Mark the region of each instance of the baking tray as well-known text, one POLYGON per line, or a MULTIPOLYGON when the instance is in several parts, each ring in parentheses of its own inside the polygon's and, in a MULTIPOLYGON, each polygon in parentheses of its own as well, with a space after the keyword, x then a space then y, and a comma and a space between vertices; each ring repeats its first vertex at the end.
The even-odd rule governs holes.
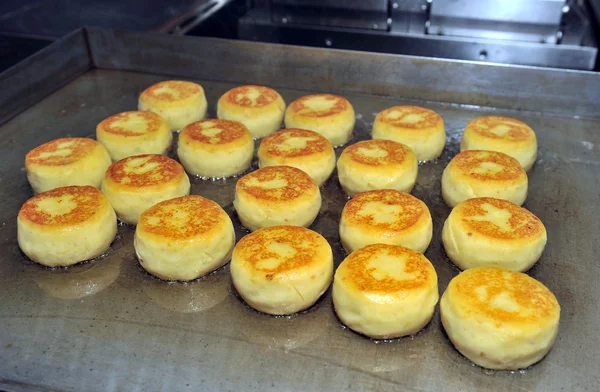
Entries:
MULTIPOLYGON (((482 64, 478 63, 197 38, 134 33, 92 28, 79 30, 0 75, 0 245, 0 389, 46 391, 145 390, 458 390, 517 391, 600 390, 600 328, 598 243, 600 187, 600 76, 592 73, 482 64), (554 347, 543 361, 522 372, 491 372, 473 365, 454 350, 441 328, 438 309, 429 325, 416 336, 384 342, 374 342, 343 328, 333 313, 330 291, 310 310, 292 317, 272 317, 250 310, 232 291, 228 266, 207 277, 187 284, 162 282, 143 272, 135 260, 132 227, 119 226, 119 235, 104 258, 63 270, 47 270, 26 260, 17 246, 16 218, 19 207, 32 195, 23 169, 25 152, 42 143, 61 136, 93 136, 97 122, 112 114, 136 108, 138 94, 149 85, 172 76, 201 82, 207 93, 210 116, 214 116, 217 98, 229 88, 244 83, 266 84, 277 89, 287 102, 310 92, 331 92, 347 96, 358 114, 353 142, 368 138, 376 112, 393 105, 411 103, 434 109, 445 119, 448 135, 447 149, 439 160, 421 165, 413 194, 427 203, 434 220, 434 236, 426 255, 438 270, 440 294, 458 271, 446 258, 440 240, 441 227, 450 210, 440 198, 441 172, 457 150, 461 131, 471 118, 489 114, 512 116, 527 122, 538 132, 539 159, 530 174, 530 187, 526 207, 542 219, 548 230, 548 244, 540 262, 528 273, 552 289, 562 306, 560 330, 554 347)), ((344 256, 337 231, 340 212, 346 200, 335 175, 322 187, 323 207, 312 228, 331 241, 337 267, 344 256)), ((194 178, 191 192, 216 200, 232 216, 239 238, 245 234, 232 207, 235 179, 209 182, 194 178)))

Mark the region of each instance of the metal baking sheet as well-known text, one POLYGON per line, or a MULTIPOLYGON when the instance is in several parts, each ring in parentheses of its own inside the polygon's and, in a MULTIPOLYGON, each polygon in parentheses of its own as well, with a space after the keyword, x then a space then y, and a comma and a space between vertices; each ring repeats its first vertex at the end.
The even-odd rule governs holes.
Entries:
MULTIPOLYGON (((20 391, 273 390, 457 390, 522 391, 599 390, 600 330, 598 240, 600 119, 597 112, 600 99, 600 79, 594 74, 484 65, 460 62, 212 40, 138 35, 91 29, 80 33, 90 49, 90 70, 82 70, 87 55, 79 53, 77 34, 48 48, 47 52, 0 76, 0 102, 15 101, 0 111, 0 133, 0 290, 0 389, 20 391), (310 310, 292 317, 270 317, 246 307, 233 291, 227 267, 191 283, 165 283, 145 273, 135 260, 132 227, 120 226, 117 238, 104 258, 67 269, 48 270, 27 260, 17 248, 16 217, 20 205, 32 195, 24 172, 24 156, 29 149, 59 136, 93 136, 97 122, 112 114, 136 108, 138 94, 149 84, 177 75, 202 83, 207 93, 210 117, 215 115, 218 96, 241 82, 266 83, 277 89, 288 103, 303 94, 325 90, 345 95, 355 107, 357 118, 353 142, 368 138, 375 114, 394 104, 417 104, 436 110, 445 120, 449 141, 441 159, 421 165, 413 194, 427 203, 434 220, 434 236, 426 255, 438 270, 440 294, 458 271, 446 257, 441 246, 441 227, 450 210, 441 200, 440 181, 443 168, 457 152, 461 131, 471 118, 488 114, 508 115, 525 121, 538 132, 539 158, 530 175, 529 197, 525 206, 542 219, 548 230, 548 244, 540 262, 528 273, 554 291, 562 307, 560 330, 554 347, 543 361, 522 372, 490 372, 473 365, 453 348, 442 330, 437 309, 430 324, 416 336, 384 342, 371 341, 344 328, 334 316, 330 291, 310 310), (234 69, 258 49, 257 58, 272 69, 285 68, 277 76, 259 70, 257 65, 249 62, 247 76, 234 69), (376 70, 395 68, 409 75, 419 70, 421 80, 376 74, 376 70), (512 75, 517 79, 488 92, 477 86, 512 75), (317 78, 323 70, 306 71, 310 61, 328 67, 328 80, 317 78), (129 52, 136 42, 144 42, 137 57, 129 52), (192 48, 215 48, 212 53, 194 52, 192 48), (461 84, 459 78, 470 71, 478 71, 461 84), (35 81, 38 91, 26 82, 28 73, 35 81), (170 58, 159 57, 170 43, 170 58), (449 77, 445 84, 439 77, 440 68, 449 77), (296 58, 300 68, 296 70, 288 63, 296 58), (173 64, 172 68, 156 69, 158 64, 173 64), (70 66, 60 63, 68 57, 70 66), (195 69, 183 67, 195 62, 195 69)), ((346 198, 335 175, 321 188, 324 206, 312 227, 331 241, 337 267, 345 255, 338 238, 338 220, 346 198)), ((215 200, 232 216, 239 238, 245 234, 232 207, 235 179, 211 181, 193 179, 192 192, 215 200)))

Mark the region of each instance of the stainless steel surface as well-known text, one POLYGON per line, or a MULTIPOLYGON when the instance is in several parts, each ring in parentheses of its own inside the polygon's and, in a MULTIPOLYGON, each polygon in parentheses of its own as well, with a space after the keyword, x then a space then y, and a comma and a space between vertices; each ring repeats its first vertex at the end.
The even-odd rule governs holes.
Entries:
POLYGON ((583 0, 432 0, 374 1, 349 3, 337 0, 265 0, 257 3, 239 20, 238 38, 249 40, 360 50, 502 63, 586 70, 594 69, 598 51, 593 13, 583 0))
POLYGON ((270 0, 271 20, 277 24, 302 24, 365 29, 388 30, 388 0, 347 0, 343 1, 335 0, 270 0))
POLYGON ((199 39, 188 37, 174 38, 167 35, 131 33, 91 28, 88 42, 95 66, 102 68, 118 69, 167 74, 183 77, 224 80, 241 83, 259 83, 315 91, 341 91, 349 93, 404 97, 416 99, 532 111, 600 118, 598 107, 600 100, 600 75, 595 73, 476 63, 357 52, 353 51, 334 51, 321 49, 214 39, 199 39), (177 45, 177 61, 173 60, 173 45, 177 45))
MULTIPOLYGON (((590 109, 597 106, 600 82, 597 74, 492 66, 427 59, 223 41, 121 33, 93 29, 89 31, 90 48, 95 64, 103 68, 89 71, 46 97, 0 127, 0 195, 4 204, 0 216, 0 288, 0 389, 15 390, 262 390, 459 390, 515 391, 599 390, 600 320, 596 233, 600 230, 598 218, 600 117, 590 109), (209 104, 209 115, 214 116, 216 99, 226 90, 241 82, 265 83, 277 88, 287 102, 309 92, 325 90, 346 95, 358 113, 354 141, 367 138, 376 113, 389 106, 414 102, 440 112, 448 130, 448 145, 441 159, 421 166, 414 195, 426 201, 434 218, 434 238, 426 254, 438 272, 441 292, 457 272, 441 249, 440 230, 449 210, 440 197, 440 176, 445 165, 457 151, 461 131, 470 119, 485 114, 509 115, 524 120, 538 132, 540 156, 530 175, 530 196, 525 206, 540 217, 548 228, 549 242, 541 261, 529 273, 552 289, 562 306, 561 325, 556 345, 543 361, 523 372, 487 372, 472 365, 454 350, 441 329, 438 311, 424 331, 411 338, 376 343, 344 329, 333 315, 330 292, 309 311, 291 318, 275 318, 252 311, 232 292, 227 266, 206 278, 187 284, 162 282, 144 273, 136 262, 132 242, 133 229, 124 225, 105 258, 64 270, 50 271, 30 263, 19 251, 16 239, 16 213, 31 193, 23 168, 24 153, 38 144, 59 136, 93 136, 96 123, 111 114, 136 107, 138 94, 149 85, 174 74, 198 81, 205 87, 209 104), (435 97, 446 102, 421 101, 435 97), (475 82, 486 79, 486 89, 475 82), (141 73, 107 68, 145 71, 141 73), (582 99, 596 100, 586 105, 582 99)), ((335 176, 323 186, 324 205, 312 228, 324 234, 333 246, 336 266, 345 257, 336 230, 345 198, 335 176)), ((224 207, 234 220, 239 239, 244 233, 231 206, 235 180, 210 182, 194 179, 191 192, 212 198, 224 207)))
POLYGON ((557 34, 560 29, 562 10, 567 1, 563 0, 434 0, 431 5, 429 33, 476 38, 495 39, 518 41, 540 42, 553 44, 557 42, 557 34))
POLYGON ((43 97, 49 94, 59 87, 91 68, 91 59, 88 51, 86 37, 82 31, 75 31, 64 38, 41 50, 33 56, 26 59, 0 74, 0 124, 43 97))
POLYGON ((598 32, 594 28, 600 20, 600 15, 594 15, 590 5, 594 3, 590 0, 569 0, 563 10, 563 16, 561 24, 561 29, 559 33, 560 39, 559 41, 561 45, 567 45, 598 46, 597 42, 598 32))
POLYGON ((391 31, 394 33, 402 33, 425 34, 426 30, 426 23, 429 18, 429 6, 430 2, 427 0, 397 0, 391 2, 390 12, 391 22, 391 31))
POLYGON ((273 23, 268 12, 258 9, 252 9, 246 15, 239 19, 238 33, 240 39, 277 43, 369 51, 378 52, 499 63, 586 70, 594 69, 598 52, 597 44, 593 36, 586 36, 587 45, 571 44, 550 44, 540 43, 426 34, 424 25, 420 28, 418 24, 426 15, 415 12, 392 12, 391 31, 348 29, 329 27, 273 23))

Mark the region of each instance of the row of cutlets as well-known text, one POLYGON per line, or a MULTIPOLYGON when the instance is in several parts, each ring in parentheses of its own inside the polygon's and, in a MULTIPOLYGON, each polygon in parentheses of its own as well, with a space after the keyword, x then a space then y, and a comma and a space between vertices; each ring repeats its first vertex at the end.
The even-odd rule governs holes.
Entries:
MULTIPOLYGON (((373 139, 347 146, 337 161, 338 179, 350 199, 344 207, 339 226, 340 239, 348 255, 335 272, 331 247, 322 235, 306 228, 315 220, 321 208, 320 187, 337 167, 334 146, 344 145, 351 137, 356 114, 347 99, 329 94, 306 95, 286 107, 278 92, 263 86, 241 86, 228 91, 218 100, 218 119, 204 119, 207 105, 202 87, 191 82, 169 81, 151 86, 140 95, 139 110, 111 116, 97 126, 97 141, 83 138, 56 139, 34 149, 26 157, 27 176, 36 194, 22 206, 18 218, 18 242, 26 256, 46 266, 67 266, 96 257, 109 247, 117 232, 117 219, 136 226, 134 245, 139 263, 150 273, 164 280, 194 280, 230 262, 232 280, 241 297, 256 310, 275 315, 291 314, 310 308, 333 283, 333 301, 338 318, 354 331, 376 339, 390 339, 417 333, 430 321, 439 298, 436 271, 424 254, 432 240, 432 217, 425 203, 409 194, 417 181, 418 163, 440 157, 447 137, 442 117, 430 110, 412 106, 395 106, 379 113, 372 128, 373 139), (254 155, 254 138, 262 138, 258 151, 259 169, 242 176, 236 183, 234 206, 242 224, 252 232, 237 242, 231 218, 216 202, 190 194, 189 174, 210 178, 225 178, 247 172, 254 155), (180 163, 165 156, 172 144, 172 131, 181 129, 177 151, 180 163), (287 128, 278 131, 283 120, 287 128)), ((477 365, 497 369, 522 369, 540 360, 549 350, 557 334, 560 308, 553 294, 541 283, 522 273, 539 261, 547 240, 545 227, 537 217, 523 207, 528 187, 527 173, 537 157, 537 139, 532 129, 518 120, 492 116, 473 119, 464 131, 460 153, 453 158, 442 174, 442 197, 453 209, 443 227, 441 240, 449 258, 464 271, 451 281, 440 302, 442 324, 457 349, 477 365)))

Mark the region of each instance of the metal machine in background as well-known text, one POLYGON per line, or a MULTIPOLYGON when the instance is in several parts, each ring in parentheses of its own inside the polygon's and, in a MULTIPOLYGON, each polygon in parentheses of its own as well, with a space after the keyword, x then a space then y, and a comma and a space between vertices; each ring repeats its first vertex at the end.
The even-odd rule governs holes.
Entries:
POLYGON ((600 17, 600 1, 596 0, 348 0, 255 0, 248 2, 248 10, 238 21, 238 35, 240 39, 382 52, 514 64, 589 70, 596 68, 598 49, 597 22, 600 17))
POLYGON ((159 0, 141 4, 136 0, 89 0, 82 2, 67 0, 2 0, 0 4, 0 71, 80 26, 98 26, 129 30, 161 32, 176 35, 195 35, 401 54, 587 70, 600 70, 597 62, 600 13, 600 0, 159 0))

